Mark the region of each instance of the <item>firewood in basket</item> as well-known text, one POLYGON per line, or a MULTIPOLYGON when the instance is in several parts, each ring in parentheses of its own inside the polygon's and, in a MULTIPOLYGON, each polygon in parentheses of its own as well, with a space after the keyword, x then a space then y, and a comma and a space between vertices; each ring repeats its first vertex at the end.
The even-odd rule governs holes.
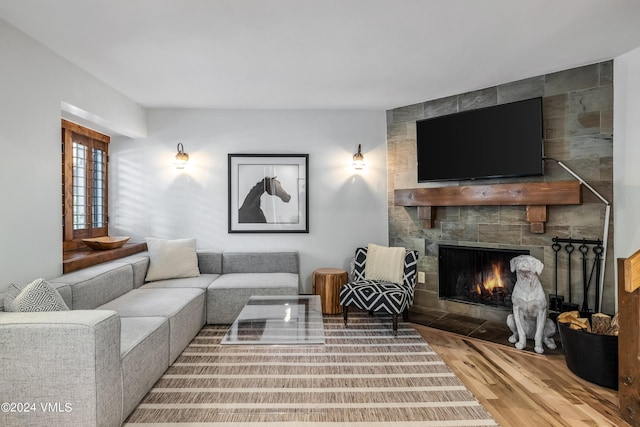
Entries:
POLYGON ((571 329, 578 330, 586 330, 587 332, 591 332, 591 327, 588 318, 571 318, 571 320, 569 326, 571 329))
POLYGON ((571 323, 571 319, 578 319, 579 317, 579 312, 577 311, 569 311, 567 312, 563 312, 559 314, 557 320, 561 323, 571 323))
POLYGON ((607 336, 608 335, 618 336, 619 331, 618 314, 617 312, 612 319, 611 324, 609 328, 606 332, 607 336))
POLYGON ((591 318, 592 333, 597 334, 606 334, 611 326, 611 316, 607 315, 603 313, 594 313, 591 318))

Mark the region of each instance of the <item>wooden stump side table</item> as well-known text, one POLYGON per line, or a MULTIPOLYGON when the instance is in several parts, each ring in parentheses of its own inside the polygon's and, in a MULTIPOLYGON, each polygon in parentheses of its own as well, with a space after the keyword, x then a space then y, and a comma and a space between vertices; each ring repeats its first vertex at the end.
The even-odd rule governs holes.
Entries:
POLYGON ((348 276, 345 270, 333 268, 321 268, 313 271, 312 280, 313 293, 320 296, 323 314, 338 314, 343 311, 339 303, 339 295, 340 287, 348 282, 348 276))

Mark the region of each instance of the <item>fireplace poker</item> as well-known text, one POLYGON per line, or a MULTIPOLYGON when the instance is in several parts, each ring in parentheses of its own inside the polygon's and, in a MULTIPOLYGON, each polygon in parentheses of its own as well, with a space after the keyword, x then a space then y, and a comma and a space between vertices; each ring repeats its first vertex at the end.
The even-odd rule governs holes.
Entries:
POLYGON ((573 246, 570 241, 565 247, 565 251, 567 252, 568 256, 568 291, 569 303, 572 303, 572 270, 571 263, 572 253, 574 250, 574 246, 573 246))
POLYGON ((550 305, 552 310, 555 311, 560 312, 562 308, 562 303, 565 297, 558 295, 558 253, 562 246, 554 239, 554 243, 552 244, 552 248, 555 254, 555 263, 554 280, 555 294, 550 297, 550 305))
POLYGON ((587 279, 587 260, 586 255, 589 250, 587 246, 584 242, 578 248, 582 256, 582 264, 583 286, 583 295, 582 312, 589 312, 588 301, 588 296, 589 284, 590 280, 587 279))
POLYGON ((603 256, 605 249, 602 245, 600 245, 593 248, 593 250, 596 256, 595 262, 596 268, 596 278, 595 301, 595 311, 599 313, 601 302, 601 296, 600 292, 601 286, 600 280, 602 279, 601 262, 603 261, 603 256))

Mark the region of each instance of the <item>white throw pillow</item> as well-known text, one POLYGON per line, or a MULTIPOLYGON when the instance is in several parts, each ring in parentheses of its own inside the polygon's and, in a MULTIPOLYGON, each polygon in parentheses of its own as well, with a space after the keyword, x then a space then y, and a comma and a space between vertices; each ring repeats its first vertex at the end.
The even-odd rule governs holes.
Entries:
POLYGON ((386 281, 398 284, 402 284, 404 269, 404 261, 406 253, 406 249, 402 247, 386 247, 373 244, 369 244, 366 257, 365 270, 365 278, 371 280, 377 280, 386 281))
POLYGON ((200 276, 196 251, 196 239, 190 239, 166 240, 152 238, 148 238, 146 241, 150 257, 150 264, 145 278, 146 282, 166 279, 190 277, 200 276))
MULTIPOLYGON (((65 311, 69 309, 58 291, 43 279, 39 278, 24 287, 18 295, 11 301, 5 298, 5 310, 19 312, 38 312, 65 311)), ((19 288, 12 284, 7 295, 8 297, 12 291, 19 288)))

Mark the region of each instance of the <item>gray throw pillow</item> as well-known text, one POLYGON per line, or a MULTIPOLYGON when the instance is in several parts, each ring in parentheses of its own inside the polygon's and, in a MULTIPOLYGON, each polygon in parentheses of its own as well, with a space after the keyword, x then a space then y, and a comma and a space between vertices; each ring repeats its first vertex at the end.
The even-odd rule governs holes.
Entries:
POLYGON ((4 311, 8 312, 15 311, 13 308, 13 304, 15 299, 21 292, 24 286, 20 286, 15 284, 11 284, 6 291, 4 302, 4 311))
POLYGON ((65 311, 69 309, 58 291, 43 279, 39 278, 32 282, 23 288, 17 296, 12 301, 8 301, 18 288, 17 286, 12 284, 9 288, 5 300, 5 311, 26 312, 65 311))

